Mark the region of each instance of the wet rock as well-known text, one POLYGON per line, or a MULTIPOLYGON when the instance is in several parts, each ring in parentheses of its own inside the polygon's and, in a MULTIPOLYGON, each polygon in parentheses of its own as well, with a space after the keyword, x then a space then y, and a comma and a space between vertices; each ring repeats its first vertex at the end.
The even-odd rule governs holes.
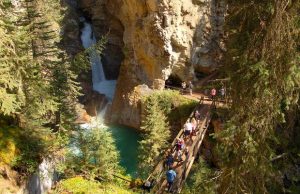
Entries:
MULTIPOLYGON (((94 91, 92 87, 92 83, 88 82, 83 82, 81 83, 83 90, 84 96, 81 98, 80 103, 82 103, 84 105, 84 109, 88 115, 92 117, 97 116, 99 110, 100 110, 104 107, 107 102, 107 100, 104 94, 99 94, 98 92, 94 91)), ((84 118, 89 119, 85 114, 84 112, 80 112, 83 114, 79 117, 82 118, 84 121, 84 118)))

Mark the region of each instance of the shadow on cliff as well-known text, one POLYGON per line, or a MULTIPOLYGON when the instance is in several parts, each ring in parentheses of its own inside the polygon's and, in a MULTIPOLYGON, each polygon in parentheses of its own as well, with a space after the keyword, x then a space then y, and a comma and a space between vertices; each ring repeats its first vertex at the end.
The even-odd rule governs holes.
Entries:
POLYGON ((216 70, 219 65, 222 58, 222 53, 223 51, 220 45, 221 45, 223 33, 222 30, 223 26, 224 12, 220 11, 222 5, 219 1, 213 0, 211 2, 206 4, 207 8, 204 12, 197 25, 196 24, 196 28, 193 39, 193 44, 191 54, 191 64, 194 68, 195 72, 197 78, 200 79, 204 76, 211 73, 216 70))

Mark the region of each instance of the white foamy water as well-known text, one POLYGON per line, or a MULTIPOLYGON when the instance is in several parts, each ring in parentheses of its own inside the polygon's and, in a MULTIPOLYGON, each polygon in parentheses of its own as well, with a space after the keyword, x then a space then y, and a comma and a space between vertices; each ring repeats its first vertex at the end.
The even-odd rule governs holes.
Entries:
MULTIPOLYGON (((99 55, 96 50, 92 49, 89 52, 91 65, 92 67, 92 73, 93 89, 98 92, 105 95, 108 99, 110 101, 112 101, 115 91, 116 84, 116 80, 107 80, 105 76, 105 74, 103 70, 103 66, 101 61, 101 57, 99 55)), ((82 33, 81 36, 82 43, 84 48, 88 48, 96 44, 96 42, 97 42, 92 30, 91 24, 85 21, 84 22, 84 26, 81 30, 82 33)))
POLYGON ((110 103, 107 103, 104 108, 100 111, 99 112, 97 116, 98 117, 92 117, 90 122, 88 123, 80 124, 80 127, 84 129, 98 128, 102 128, 107 126, 104 123, 104 119, 106 111, 110 103))
POLYGON ((44 158, 42 162, 39 166, 36 172, 29 177, 26 190, 28 191, 24 193, 35 194, 43 194, 48 193, 48 192, 53 186, 58 179, 58 173, 55 172, 55 168, 56 162, 53 158, 44 158))

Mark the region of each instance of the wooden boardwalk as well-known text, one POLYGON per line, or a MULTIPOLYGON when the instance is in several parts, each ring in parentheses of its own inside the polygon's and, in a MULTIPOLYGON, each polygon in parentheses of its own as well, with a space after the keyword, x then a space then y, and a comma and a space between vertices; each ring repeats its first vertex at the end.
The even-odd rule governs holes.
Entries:
MULTIPOLYGON (((196 128, 197 132, 195 136, 192 136, 189 140, 185 141, 185 146, 188 150, 188 154, 182 157, 183 161, 180 162, 176 160, 178 158, 176 149, 175 148, 176 142, 178 138, 183 138, 184 134, 184 129, 182 128, 177 135, 173 141, 169 150, 172 154, 175 160, 173 167, 177 175, 173 184, 171 188, 171 193, 180 193, 185 182, 190 172, 192 166, 198 153, 208 127, 211 117, 210 113, 212 108, 218 106, 228 106, 230 103, 226 96, 224 100, 217 99, 213 103, 212 99, 203 93, 198 89, 197 91, 193 90, 193 94, 191 96, 187 90, 183 91, 183 96, 190 99, 195 100, 200 102, 190 115, 189 120, 194 117, 195 110, 198 110, 201 116, 200 122, 198 123, 196 128)), ((167 186, 166 173, 168 169, 164 168, 164 163, 166 159, 166 154, 158 163, 155 167, 152 173, 148 176, 147 180, 150 181, 154 180, 155 183, 152 189, 151 193, 160 194, 167 193, 167 186)), ((228 79, 221 79, 209 80, 217 75, 213 74, 203 79, 196 83, 198 87, 210 82, 223 81, 228 81, 228 79)), ((169 85, 165 85, 165 89, 177 90, 182 92, 182 88, 169 85)))
MULTIPOLYGON (((196 128, 197 134, 191 138, 188 138, 185 142, 185 146, 188 150, 188 154, 183 156, 183 161, 180 162, 176 160, 177 158, 177 152, 175 148, 175 143, 176 145, 177 138, 183 138, 184 129, 181 129, 176 137, 173 141, 170 148, 175 161, 173 165, 175 171, 177 175, 173 185, 171 189, 173 193, 180 193, 181 190, 193 164, 199 150, 207 129, 207 126, 210 121, 210 116, 211 102, 202 100, 204 99, 202 98, 197 106, 190 116, 189 119, 193 118, 195 110, 198 110, 201 116, 200 122, 198 124, 196 128)), ((153 171, 146 180, 150 181, 154 179, 156 183, 152 189, 151 193, 160 194, 165 193, 167 188, 166 174, 167 170, 164 166, 165 156, 155 167, 153 171)))

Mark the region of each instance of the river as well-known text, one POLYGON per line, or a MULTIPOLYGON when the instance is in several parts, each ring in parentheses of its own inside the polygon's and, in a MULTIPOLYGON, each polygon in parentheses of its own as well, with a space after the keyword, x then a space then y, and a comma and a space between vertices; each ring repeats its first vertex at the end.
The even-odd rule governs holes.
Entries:
POLYGON ((112 134, 115 140, 117 148, 120 153, 120 164, 124 169, 125 167, 125 172, 135 178, 136 178, 137 164, 138 163, 137 158, 138 153, 137 150, 138 145, 138 141, 141 140, 141 137, 137 131, 129 127, 113 125, 108 127, 109 131, 111 131, 112 134))

